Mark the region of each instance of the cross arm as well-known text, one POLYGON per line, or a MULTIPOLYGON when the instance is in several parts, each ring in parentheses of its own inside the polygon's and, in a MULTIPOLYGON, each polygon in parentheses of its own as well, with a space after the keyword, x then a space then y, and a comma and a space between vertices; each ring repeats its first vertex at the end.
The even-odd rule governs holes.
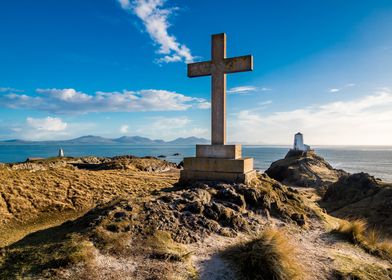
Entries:
POLYGON ((245 55, 247 56, 243 56, 232 58, 228 58, 224 60, 225 68, 225 73, 234 73, 239 72, 252 71, 253 69, 253 56, 251 55, 245 55))
POLYGON ((195 77, 206 76, 211 75, 211 61, 205 61, 207 62, 203 62, 191 63, 187 65, 188 67, 188 77, 195 77))

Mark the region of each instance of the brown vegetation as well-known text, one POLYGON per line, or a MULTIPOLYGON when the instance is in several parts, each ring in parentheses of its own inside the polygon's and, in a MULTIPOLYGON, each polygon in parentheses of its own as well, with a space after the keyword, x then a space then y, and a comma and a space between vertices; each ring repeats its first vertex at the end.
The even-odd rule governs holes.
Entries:
POLYGON ((358 259, 340 255, 336 256, 337 267, 334 271, 333 278, 340 280, 388 280, 392 279, 392 268, 386 268, 376 263, 370 263, 358 260, 358 259))
POLYGON ((337 231, 350 238, 354 246, 326 230, 325 225, 335 225, 338 219, 329 216, 315 204, 315 190, 289 188, 263 174, 252 185, 205 182, 183 185, 176 184, 179 172, 171 164, 156 159, 127 157, 108 159, 94 157, 81 159, 53 159, 0 167, 0 238, 5 246, 0 249, 0 279, 46 278, 51 279, 197 279, 198 272, 203 277, 217 272, 225 279, 235 279, 233 270, 225 276, 230 263, 249 279, 323 279, 331 279, 333 270, 337 279, 389 279, 391 271, 389 262, 380 258, 390 260, 391 243, 382 237, 381 232, 369 229, 364 222, 342 223, 337 231), (212 244, 218 246, 207 254, 219 256, 220 261, 212 258, 203 263, 195 261, 205 257, 212 244), (230 244, 230 248, 223 254, 228 261, 224 262, 219 252, 230 244), (301 264, 297 263, 293 246, 301 257, 301 264), (268 229, 271 225, 277 226, 280 231, 268 229), (203 267, 208 263, 208 268, 203 273, 203 267))
MULTIPOLYGON (((155 191, 168 187, 178 180, 178 170, 172 169, 167 172, 161 172, 159 166, 166 169, 168 163, 154 159, 136 159, 132 158, 124 160, 130 164, 126 170, 120 170, 114 169, 97 171, 81 170, 69 164, 63 165, 58 163, 53 159, 43 163, 33 163, 0 167, 0 232, 0 247, 21 238, 30 232, 56 225, 68 219, 78 217, 99 203, 110 201, 117 197, 141 200, 146 199, 155 191), (153 169, 159 170, 159 172, 152 172, 140 171, 148 168, 150 162, 153 169), (41 166, 38 170, 35 166, 41 166)), ((79 161, 87 160, 90 164, 101 164, 102 159, 96 163, 97 158, 87 158, 79 161)))
POLYGON ((298 262, 294 248, 289 243, 286 236, 282 232, 275 229, 266 229, 260 236, 249 242, 242 243, 230 248, 223 252, 223 256, 229 260, 238 270, 240 274, 240 277, 251 280, 264 280, 268 279, 285 280, 289 280, 302 279, 303 274, 298 262))
POLYGON ((368 229, 367 223, 363 220, 358 219, 356 220, 348 221, 342 220, 339 225, 337 229, 334 230, 334 232, 342 234, 348 237, 353 243, 358 245, 370 253, 392 262, 392 241, 383 238, 381 233, 374 228, 368 229))

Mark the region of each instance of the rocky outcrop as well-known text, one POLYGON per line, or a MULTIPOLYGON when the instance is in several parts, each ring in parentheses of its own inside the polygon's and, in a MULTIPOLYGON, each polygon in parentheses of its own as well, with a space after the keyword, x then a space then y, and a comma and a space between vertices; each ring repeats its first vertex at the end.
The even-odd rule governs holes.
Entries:
POLYGON ((28 161, 21 163, 15 163, 7 165, 13 170, 28 170, 33 172, 38 171, 42 171, 61 168, 75 168, 99 171, 97 170, 125 170, 127 169, 136 171, 157 172, 163 172, 179 168, 176 164, 152 157, 137 157, 130 155, 127 156, 105 157, 97 157, 91 156, 78 158, 66 157, 51 158, 28 161))
POLYGON ((201 239, 213 232, 225 236, 236 236, 238 232, 255 232, 272 217, 301 226, 305 226, 309 215, 313 211, 306 206, 298 192, 283 185, 265 175, 252 186, 240 184, 195 183, 191 185, 183 186, 179 189, 169 190, 155 201, 145 203, 146 223, 148 227, 171 232, 175 241, 183 243, 191 243, 201 239))
POLYGON ((335 183, 329 186, 320 204, 332 215, 342 218, 359 218, 366 219, 368 223, 382 229, 390 234, 392 231, 392 184, 385 183, 380 180, 373 177, 366 173, 360 173, 344 176, 335 183))
POLYGON ((141 158, 129 155, 130 156, 118 156, 111 158, 101 158, 101 160, 97 162, 85 161, 82 157, 82 162, 78 162, 70 163, 74 166, 80 169, 97 170, 125 170, 127 169, 136 171, 157 172, 163 172, 178 168, 176 164, 162 160, 152 157, 143 157, 141 158))
POLYGON ((327 162, 313 151, 308 151, 306 152, 290 150, 284 159, 273 162, 265 173, 276 180, 286 185, 304 187, 311 187, 318 188, 327 186, 339 180, 339 178, 349 174, 342 170, 335 169, 327 162))

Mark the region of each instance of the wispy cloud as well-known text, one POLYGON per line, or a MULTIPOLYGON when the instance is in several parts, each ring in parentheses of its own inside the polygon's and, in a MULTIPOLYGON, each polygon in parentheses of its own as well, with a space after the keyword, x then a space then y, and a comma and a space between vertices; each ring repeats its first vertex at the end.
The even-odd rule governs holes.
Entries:
POLYGON ((203 101, 201 102, 196 106, 200 109, 210 109, 211 107, 211 103, 206 101, 203 101))
POLYGON ((90 122, 69 122, 62 119, 63 118, 48 116, 44 118, 27 117, 23 123, 11 123, 0 126, 0 139, 15 139, 38 140, 53 140, 68 139, 82 135, 92 134, 97 128, 97 124, 90 122))
POLYGON ((128 133, 129 129, 129 126, 127 125, 122 125, 120 128, 120 132, 124 134, 128 133))
POLYGON ((189 118, 185 117, 178 117, 174 118, 160 118, 156 120, 152 123, 152 126, 154 129, 158 129, 162 130, 180 128, 185 127, 191 123, 191 121, 189 118))
POLYGON ((339 144, 356 145, 354 144, 363 145, 369 144, 378 145, 386 145, 392 143, 392 93, 390 89, 385 88, 363 97, 348 101, 340 101, 329 103, 322 105, 316 105, 289 111, 276 112, 271 114, 264 114, 259 111, 245 110, 239 112, 234 116, 228 122, 233 140, 242 142, 251 139, 255 142, 278 143, 291 143, 292 134, 298 131, 304 132, 308 143, 328 145, 339 144))
POLYGON ((179 137, 179 136, 184 137, 194 136, 201 137, 209 137, 208 133, 208 129, 200 127, 194 124, 191 119, 186 116, 182 116, 178 117, 161 117, 154 119, 151 124, 151 130, 147 131, 144 129, 138 130, 142 133, 152 138, 158 138, 170 140, 179 137))
POLYGON ((0 92, 23 92, 22 90, 14 89, 16 88, 4 87, 0 87, 0 92))
POLYGON ((149 111, 179 111, 186 110, 192 107, 206 110, 208 102, 202 98, 196 98, 188 96, 172 91, 152 89, 136 91, 131 91, 125 90, 121 92, 97 92, 91 95, 72 89, 37 89, 37 96, 32 96, 24 94, 12 93, 0 95, 0 107, 33 109, 36 110, 59 114, 82 114, 92 112, 126 112, 149 111))
POLYGON ((157 52, 162 56, 156 61, 166 63, 184 61, 187 63, 192 62, 194 59, 189 48, 184 44, 179 43, 174 35, 170 34, 168 30, 171 25, 169 21, 169 16, 172 15, 173 11, 178 9, 175 7, 169 8, 165 7, 165 0, 137 0, 133 1, 125 0, 118 0, 122 8, 133 13, 142 21, 146 31, 150 36, 154 43, 159 46, 159 50, 157 52))
POLYGON ((345 89, 346 88, 353 87, 357 85, 353 83, 350 83, 343 86, 344 87, 336 88, 332 88, 327 91, 331 93, 336 93, 341 91, 345 89))
POLYGON ((269 100, 259 103, 259 105, 264 106, 268 105, 273 103, 272 100, 269 100))
POLYGON ((238 86, 240 87, 236 87, 230 88, 227 92, 230 94, 247 94, 253 92, 261 91, 263 92, 272 90, 272 89, 265 87, 260 88, 253 86, 238 86))

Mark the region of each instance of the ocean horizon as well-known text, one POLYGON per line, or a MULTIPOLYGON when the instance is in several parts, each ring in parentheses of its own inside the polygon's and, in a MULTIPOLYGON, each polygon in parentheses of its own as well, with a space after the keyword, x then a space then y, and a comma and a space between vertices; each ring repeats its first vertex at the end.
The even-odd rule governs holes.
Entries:
MULTIPOLYGON (((179 163, 186 157, 195 156, 195 145, 158 145, 102 144, 88 144, 79 145, 71 144, 65 145, 49 144, 22 144, 2 143, 0 146, 0 162, 4 163, 23 162, 30 157, 40 157, 45 158, 57 156, 59 148, 63 148, 65 156, 76 157, 88 156, 111 157, 120 155, 149 156, 157 157, 164 156, 167 161, 179 163)), ((314 146, 313 148, 317 154, 323 157, 335 168, 342 169, 351 173, 365 172, 369 174, 385 181, 392 182, 392 146, 314 146)), ((243 145, 243 157, 253 157, 255 161, 255 169, 264 171, 275 161, 283 158, 291 147, 288 145, 243 145)))

